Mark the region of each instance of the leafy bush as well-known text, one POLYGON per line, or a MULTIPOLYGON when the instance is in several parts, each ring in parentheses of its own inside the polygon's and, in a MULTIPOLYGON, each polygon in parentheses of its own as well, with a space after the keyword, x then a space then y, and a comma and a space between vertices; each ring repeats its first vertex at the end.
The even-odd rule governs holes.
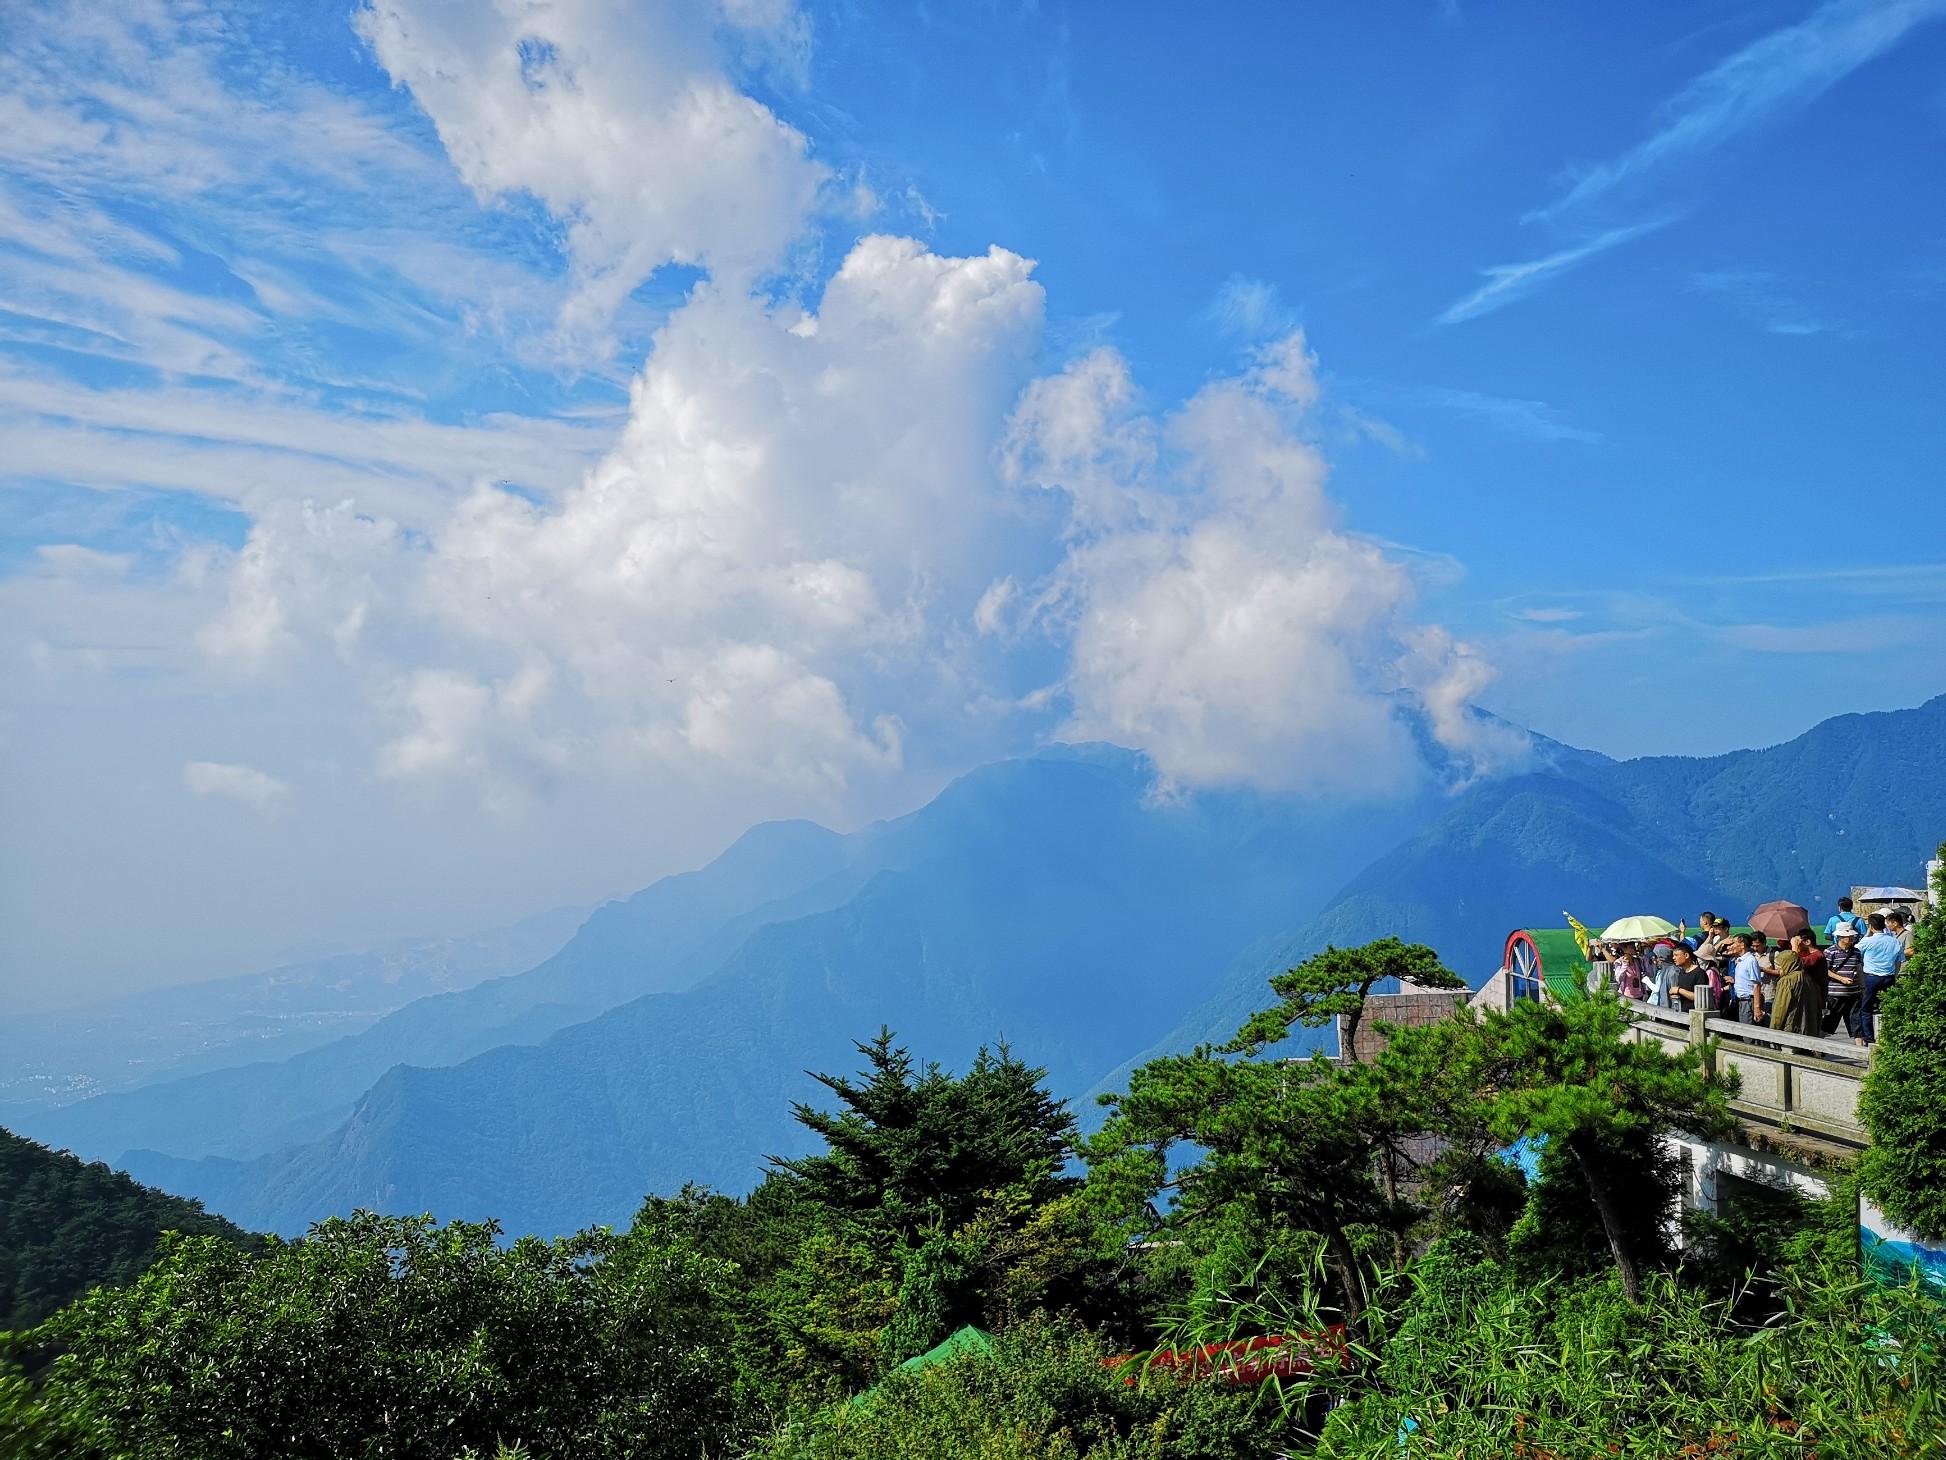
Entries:
POLYGON ((1183 1383, 1164 1377, 1129 1384, 1130 1371, 1104 1369, 1105 1350, 1098 1340, 1070 1324, 1035 1319, 997 1337, 992 1354, 965 1353, 918 1370, 896 1373, 860 1400, 802 1418, 775 1436, 758 1452, 770 1460, 1049 1460, 1257 1460, 1275 1453, 1268 1427, 1253 1415, 1250 1395, 1204 1383, 1183 1383))
POLYGON ((502 1249, 492 1227, 362 1215, 321 1225, 302 1243, 275 1243, 260 1261, 212 1238, 172 1240, 154 1268, 129 1289, 95 1291, 35 1334, 61 1348, 44 1386, 47 1405, 115 1453, 146 1460, 440 1460, 518 1440, 551 1460, 651 1459, 723 1452, 739 1426, 735 1369, 721 1359, 719 1293, 728 1269, 694 1254, 598 1233, 557 1245, 527 1239, 502 1249))
POLYGON ((22 1375, 0 1364, 0 1460, 105 1460, 104 1454, 77 1418, 56 1404, 49 1403, 22 1375))

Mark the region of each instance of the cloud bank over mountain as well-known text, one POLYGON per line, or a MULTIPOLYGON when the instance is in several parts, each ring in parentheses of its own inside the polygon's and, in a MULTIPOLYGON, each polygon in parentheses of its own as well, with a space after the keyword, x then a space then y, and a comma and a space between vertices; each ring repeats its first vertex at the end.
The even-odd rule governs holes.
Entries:
POLYGON ((997 741, 1048 732, 1145 749, 1170 781, 1387 794, 1410 781, 1412 746, 1391 712, 1402 694, 1436 706, 1435 731, 1466 755, 1493 752, 1458 707, 1486 681, 1485 664, 1440 628, 1415 621, 1411 576, 1380 547, 1343 531, 1306 420, 1320 390, 1301 332, 1289 334, 1173 411, 1146 405, 1124 359, 1105 347, 1040 376, 1045 298, 1030 261, 996 244, 982 256, 942 257, 916 239, 867 233, 819 289, 786 268, 831 177, 800 134, 733 83, 738 56, 801 57, 809 30, 790 6, 733 7, 687 28, 597 5, 454 7, 386 0, 358 20, 378 59, 427 111, 458 174, 485 198, 529 195, 560 225, 574 285, 559 316, 562 341, 594 340, 626 293, 666 263, 706 270, 656 334, 616 443, 579 483, 544 501, 483 482, 415 532, 351 499, 293 502, 258 518, 227 576, 227 604, 201 636, 205 650, 243 674, 316 649, 353 664, 390 732, 375 754, 381 776, 473 778, 493 803, 514 806, 561 775, 649 768, 693 778, 745 778, 829 793, 900 763, 906 739, 971 713, 990 718, 997 741))
POLYGON ((99 376, 0 368, 0 416, 19 426, 20 470, 86 483, 42 509, 36 553, 0 586, 0 650, 27 668, 10 722, 36 854, 10 905, 4 978, 19 995, 67 979, 208 975, 275 959, 355 906, 354 939, 418 935, 603 892, 706 856, 756 818, 810 814, 842 826, 911 807, 962 768, 1055 739, 1108 739, 1148 754, 1163 794, 1216 784, 1352 798, 1406 794, 1422 775, 1417 741, 1396 712, 1415 704, 1447 755, 1481 770, 1521 751, 1465 711, 1491 674, 1484 657, 1421 612, 1408 559, 1348 527, 1329 487, 1330 394, 1292 317, 1261 318, 1230 365, 1187 393, 1150 393, 1123 352, 1054 331, 1036 263, 1001 239, 951 252, 899 229, 938 221, 900 177, 867 172, 820 107, 812 21, 788 0, 651 8, 585 0, 372 0, 336 40, 387 85, 361 88, 266 61, 268 34, 158 1, 30 29, 2 66, 17 119, 0 188, 0 266, 45 341, 100 363, 99 376), (384 337, 358 372, 331 369, 335 340, 384 337))

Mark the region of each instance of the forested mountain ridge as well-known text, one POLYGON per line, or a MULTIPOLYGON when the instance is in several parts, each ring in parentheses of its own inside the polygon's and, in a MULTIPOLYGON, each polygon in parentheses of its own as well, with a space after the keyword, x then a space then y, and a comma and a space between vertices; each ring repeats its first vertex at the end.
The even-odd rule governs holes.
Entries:
POLYGON ((241 1246, 258 1240, 191 1201, 141 1185, 127 1176, 0 1129, 0 1331, 29 1328, 96 1285, 131 1282, 152 1263, 163 1231, 222 1237, 241 1246))
POLYGON ((1833 716, 1783 744, 1702 759, 1663 757, 1566 767, 1564 772, 1621 804, 1675 869, 1742 902, 1796 895, 1812 911, 1829 911, 1851 884, 1879 881, 1910 883, 1919 877, 1946 812, 1946 782, 1937 773, 1946 752, 1946 693, 1911 709, 1833 716))

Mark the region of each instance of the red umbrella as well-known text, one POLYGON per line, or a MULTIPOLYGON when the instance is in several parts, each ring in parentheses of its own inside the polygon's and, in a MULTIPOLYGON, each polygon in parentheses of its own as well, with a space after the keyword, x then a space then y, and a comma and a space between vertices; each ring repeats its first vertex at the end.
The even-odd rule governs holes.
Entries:
POLYGON ((1808 928, 1811 922, 1808 912, 1802 906, 1786 901, 1772 901, 1757 908, 1748 918, 1748 926, 1755 931, 1762 932, 1773 938, 1782 940, 1808 928))

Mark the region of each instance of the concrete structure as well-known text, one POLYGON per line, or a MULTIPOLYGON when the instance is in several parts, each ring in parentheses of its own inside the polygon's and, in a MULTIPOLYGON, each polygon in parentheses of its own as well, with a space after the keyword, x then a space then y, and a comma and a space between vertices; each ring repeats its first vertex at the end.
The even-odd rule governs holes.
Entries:
POLYGON ((1739 1073, 1742 1086, 1730 1105, 1744 1125, 1737 1139, 1709 1142, 1679 1133, 1670 1142, 1683 1153, 1688 1166, 1684 1200, 1691 1210, 1719 1213, 1752 1188, 1793 1189, 1812 1198, 1829 1195, 1825 1173, 1854 1156, 1870 1141, 1857 1115, 1858 1096, 1870 1064, 1870 1052, 1842 1039, 1805 1036, 1627 1001, 1635 1020, 1631 1037, 1655 1040, 1674 1050, 1702 1045, 1714 1070, 1739 1073))
POLYGON ((1870 1051, 1842 1039, 1776 1031, 1694 1012, 1668 1010, 1637 1001, 1625 1001, 1635 1021, 1631 1031, 1635 1039, 1653 1039, 1674 1050, 1701 1045, 1717 1072, 1737 1071, 1742 1086, 1731 1107, 1764 1144, 1801 1149, 1811 1155, 1847 1155, 1862 1150, 1869 1140, 1857 1115, 1858 1096, 1870 1064, 1870 1051))

